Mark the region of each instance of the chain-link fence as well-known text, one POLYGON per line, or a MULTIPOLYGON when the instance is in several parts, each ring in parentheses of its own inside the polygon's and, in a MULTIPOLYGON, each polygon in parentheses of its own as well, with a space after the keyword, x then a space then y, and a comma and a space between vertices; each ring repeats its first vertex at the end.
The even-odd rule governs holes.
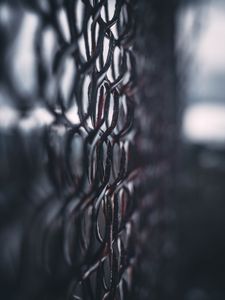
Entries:
POLYGON ((159 299, 159 282, 162 278, 160 271, 162 252, 166 240, 165 233, 166 205, 165 196, 170 185, 164 181, 170 163, 168 158, 171 152, 171 125, 174 121, 173 92, 173 77, 167 77, 173 61, 173 48, 165 49, 167 42, 164 37, 171 38, 174 28, 171 22, 167 34, 163 29, 167 21, 160 13, 154 1, 138 3, 132 0, 40 0, 36 1, 17 0, 0 2, 0 80, 0 180, 1 184, 0 201, 1 242, 0 261, 0 282, 1 296, 5 299, 48 299, 151 299, 159 299), (162 60, 161 48, 170 53, 167 65, 162 60), (162 26, 151 18, 163 21, 162 26))
POLYGON ((135 135, 134 118, 135 101, 134 92, 136 76, 132 42, 135 30, 134 6, 132 1, 39 1, 1 2, 1 28, 3 41, 1 64, 1 135, 2 153, 1 168, 2 194, 2 225, 8 237, 4 244, 1 259, 5 273, 1 271, 4 287, 11 286, 15 289, 6 291, 14 299, 76 299, 127 299, 131 284, 134 254, 132 240, 134 217, 134 169, 129 161, 131 150, 135 135), (18 215, 10 224, 8 216, 13 214, 18 215))

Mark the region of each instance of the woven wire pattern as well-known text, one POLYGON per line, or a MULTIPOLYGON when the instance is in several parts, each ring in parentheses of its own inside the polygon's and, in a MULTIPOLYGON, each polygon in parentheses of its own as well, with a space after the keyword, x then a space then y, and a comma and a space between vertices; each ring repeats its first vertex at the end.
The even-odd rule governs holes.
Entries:
MULTIPOLYGON (((3 3, 13 16, 17 10, 17 18, 9 26, 12 37, 5 42, 9 49, 13 39, 13 29, 20 38, 16 28, 20 26, 27 12, 36 18, 36 28, 32 36, 34 59, 34 68, 33 83, 27 92, 17 83, 23 81, 23 71, 21 67, 17 80, 7 68, 1 65, 5 75, 1 85, 10 92, 11 105, 18 114, 15 124, 11 126, 12 135, 17 137, 17 151, 23 153, 22 140, 26 138, 30 151, 36 155, 28 165, 32 181, 30 195, 31 215, 23 228, 18 273, 19 283, 16 287, 17 296, 23 299, 101 299, 127 299, 132 279, 132 266, 134 259, 134 246, 132 240, 135 207, 134 186, 135 172, 129 159, 135 134, 134 118, 135 104, 135 60, 132 43, 135 32, 134 4, 132 0, 118 0, 114 1, 100 0, 30 1, 15 1, 14 5, 3 3), (46 123, 27 130, 26 122, 38 109, 48 116, 46 123), (43 189, 42 193, 36 191, 40 185, 43 189), (34 177, 33 167, 39 171, 34 177), (48 50, 49 39, 52 45, 48 50)), ((27 170, 21 155, 23 173, 27 170)), ((1 138, 4 143, 7 138, 1 132, 1 138)), ((2 50, 4 56, 8 49, 2 50)), ((3 192, 3 196, 7 198, 8 194, 3 192)))

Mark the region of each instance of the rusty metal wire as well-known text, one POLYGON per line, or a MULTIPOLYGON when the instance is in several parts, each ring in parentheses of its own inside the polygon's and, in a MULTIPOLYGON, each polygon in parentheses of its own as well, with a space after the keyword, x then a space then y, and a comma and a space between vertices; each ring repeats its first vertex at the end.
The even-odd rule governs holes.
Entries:
MULTIPOLYGON (((6 66, 1 67, 5 75, 2 84, 10 94, 12 105, 20 114, 13 131, 18 140, 25 139, 24 135, 29 134, 26 144, 33 145, 32 151, 24 156, 33 157, 32 162, 28 159, 29 175, 23 179, 30 190, 26 200, 32 202, 28 217, 22 230, 18 263, 16 294, 11 299, 128 299, 132 280, 132 265, 134 261, 134 246, 132 235, 135 218, 134 175, 135 177, 134 163, 130 161, 131 149, 135 135, 134 117, 135 105, 135 60, 132 43, 135 31, 134 4, 132 0, 65 0, 33 1, 26 0, 15 2, 14 6, 6 3, 10 12, 18 11, 18 28, 27 13, 35 17, 38 23, 33 34, 34 70, 34 84, 29 93, 21 92, 20 87, 6 66), (29 133, 17 129, 33 109, 40 107, 51 116, 51 122, 29 133), (49 40, 53 40, 50 56, 46 50, 49 40), (34 160, 38 160, 34 172, 34 160), (45 190, 36 192, 39 187, 45 190)), ((16 181, 27 170, 23 160, 19 174, 15 175, 16 181)), ((23 148, 18 145, 19 154, 23 148)), ((24 76, 21 68, 19 76, 24 76)))

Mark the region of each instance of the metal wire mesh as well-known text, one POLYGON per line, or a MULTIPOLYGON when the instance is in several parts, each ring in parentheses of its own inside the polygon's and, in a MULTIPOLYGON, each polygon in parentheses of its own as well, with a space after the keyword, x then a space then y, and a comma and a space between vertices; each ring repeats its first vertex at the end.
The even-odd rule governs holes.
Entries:
MULTIPOLYGON (((135 222, 134 172, 133 163, 129 158, 132 154, 131 148, 135 135, 134 119, 135 101, 135 60, 132 48, 132 43, 135 30, 134 5, 133 0, 123 0, 109 1, 105 0, 25 1, 1 2, 1 27, 3 47, 1 51, 1 112, 6 111, 13 118, 7 118, 5 113, 1 127, 1 140, 2 148, 1 175, 3 207, 2 229, 9 225, 8 212, 12 215, 12 210, 20 216, 18 221, 9 226, 8 238, 11 244, 16 242, 17 253, 12 255, 15 262, 12 272, 0 272, 8 287, 13 286, 15 291, 8 291, 13 299, 115 299, 128 299, 132 276, 132 266, 134 258, 134 247, 132 239, 133 226, 135 222), (24 21, 32 17, 36 25, 27 41, 31 43, 32 55, 23 46, 26 41, 22 40, 21 29, 24 25, 28 31, 30 24, 24 21), (26 74, 27 64, 33 68, 26 74), (22 46, 23 56, 18 57, 22 46), (10 187, 5 185, 11 180, 10 187)), ((1 260, 11 261, 11 254, 1 254, 1 260)), ((3 250, 9 248, 7 243, 3 250)))

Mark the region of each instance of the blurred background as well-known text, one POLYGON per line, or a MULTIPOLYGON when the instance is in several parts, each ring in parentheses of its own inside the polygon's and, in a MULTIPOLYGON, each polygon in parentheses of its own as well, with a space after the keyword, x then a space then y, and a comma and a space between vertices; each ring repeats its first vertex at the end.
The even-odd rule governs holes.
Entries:
POLYGON ((178 182, 178 192, 175 204, 176 217, 178 221, 177 226, 179 251, 179 267, 178 278, 180 293, 180 299, 225 299, 225 287, 224 283, 225 273, 225 240, 224 236, 225 222, 225 111, 225 2, 217 0, 211 1, 185 1, 178 12, 177 27, 178 75, 183 74, 183 84, 181 80, 180 109, 180 138, 181 142, 180 147, 178 182))

